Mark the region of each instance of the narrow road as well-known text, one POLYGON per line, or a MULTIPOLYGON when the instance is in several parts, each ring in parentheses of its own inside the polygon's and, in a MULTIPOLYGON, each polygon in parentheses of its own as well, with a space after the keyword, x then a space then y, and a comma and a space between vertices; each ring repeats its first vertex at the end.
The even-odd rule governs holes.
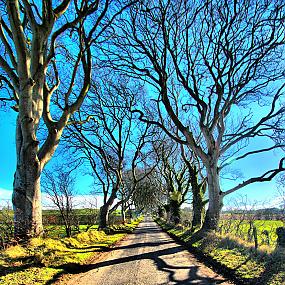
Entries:
POLYGON ((131 234, 109 253, 105 259, 93 264, 89 265, 90 271, 76 275, 69 281, 68 285, 129 285, 133 284, 142 285, 183 284, 220 284, 227 285, 231 284, 204 265, 196 260, 194 256, 188 252, 185 248, 174 241, 155 224, 150 218, 146 218, 138 227, 133 234, 131 234))

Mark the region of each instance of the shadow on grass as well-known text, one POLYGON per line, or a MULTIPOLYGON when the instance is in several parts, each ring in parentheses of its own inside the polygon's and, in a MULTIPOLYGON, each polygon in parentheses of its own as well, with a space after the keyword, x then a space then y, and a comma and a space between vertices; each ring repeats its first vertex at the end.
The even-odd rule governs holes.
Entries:
MULTIPOLYGON (((278 250, 271 254, 267 255, 264 253, 258 252, 253 248, 244 247, 243 245, 227 238, 222 241, 218 241, 215 247, 227 250, 238 249, 248 255, 245 260, 233 268, 230 268, 216 260, 203 253, 203 247, 214 242, 213 239, 202 243, 198 248, 193 245, 206 237, 207 232, 199 231, 189 237, 190 231, 185 231, 179 238, 173 234, 168 232, 169 235, 182 244, 186 244, 199 260, 207 265, 215 268, 225 276, 231 276, 230 278, 239 284, 254 285, 265 285, 270 284, 274 278, 274 284, 285 284, 285 252, 281 253, 278 250), (265 268, 263 272, 257 277, 248 278, 241 276, 238 272, 240 268, 250 266, 251 261, 265 268)), ((163 226, 165 225, 160 225, 166 230, 168 229, 163 226)), ((226 259, 227 254, 225 256, 226 259)))
POLYGON ((20 272, 24 270, 28 269, 32 267, 41 267, 41 266, 33 264, 34 263, 28 263, 30 264, 25 264, 17 266, 6 266, 0 265, 0 277, 15 273, 20 272))
POLYGON ((95 251, 107 251, 111 248, 110 247, 106 245, 107 246, 103 245, 94 245, 78 247, 67 243, 65 243, 65 245, 68 249, 75 250, 86 250, 93 249, 95 251))
POLYGON ((284 262, 285 258, 285 252, 283 252, 279 250, 275 250, 267 259, 265 266, 265 270, 264 271, 258 278, 254 279, 252 284, 261 284, 259 285, 265 284, 269 284, 271 280, 274 276, 278 278, 278 283, 273 283, 276 284, 285 284, 285 266, 284 262), (279 277, 278 276, 279 273, 281 273, 279 277))

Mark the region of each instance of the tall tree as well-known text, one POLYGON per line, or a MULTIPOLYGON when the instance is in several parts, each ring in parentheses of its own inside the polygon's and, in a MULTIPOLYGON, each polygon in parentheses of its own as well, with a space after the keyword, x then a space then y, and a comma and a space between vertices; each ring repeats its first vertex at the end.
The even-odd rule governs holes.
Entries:
POLYGON ((0 54, 0 86, 10 89, 6 97, 0 100, 15 102, 13 109, 18 112, 16 127, 16 142, 17 164, 14 180, 13 200, 15 220, 15 235, 22 238, 27 238, 32 235, 39 235, 43 230, 42 225, 40 180, 41 172, 56 150, 63 131, 72 114, 78 110, 84 99, 90 87, 91 70, 91 46, 99 41, 101 36, 121 10, 122 5, 114 1, 65 0, 61 1, 43 0, 39 1, 29 0, 8 0, 1 1, 0 36, 1 45, 0 54), (38 128, 41 123, 45 125, 47 135, 41 144, 38 139, 38 128), (56 101, 56 105, 51 104, 56 101))
MULTIPOLYGON (((264 1, 250 0, 234 1, 220 0, 196 1, 142 1, 133 6, 128 15, 124 15, 117 24, 116 34, 110 39, 115 48, 105 51, 108 61, 116 68, 134 78, 146 82, 156 96, 158 114, 156 124, 160 125, 166 133, 178 142, 187 146, 205 166, 209 199, 203 230, 215 229, 217 228, 224 197, 251 183, 271 180, 275 175, 284 170, 284 158, 280 159, 279 165, 254 177, 250 177, 232 188, 222 191, 220 183, 220 173, 230 162, 271 151, 281 145, 272 141, 275 129, 280 128, 280 120, 285 111, 282 99, 284 88, 284 45, 285 41, 284 24, 284 15, 285 7, 283 1, 264 1), (266 147, 258 147, 252 151, 245 148, 251 140, 257 137, 267 137, 266 147), (179 131, 179 137, 164 125, 165 120, 170 120, 179 131), (176 86, 177 94, 173 92, 172 86, 176 86), (228 159, 235 154, 235 159, 228 159)), ((147 114, 140 113, 141 118, 147 117, 147 114)))
POLYGON ((102 72, 100 78, 94 79, 88 98, 84 107, 74 118, 74 123, 68 127, 66 135, 66 141, 91 167, 93 175, 103 194, 103 204, 100 209, 99 228, 105 228, 108 223, 108 216, 111 208, 120 192, 122 196, 120 204, 124 207, 125 200, 124 181, 124 174, 126 169, 132 167, 130 164, 135 165, 139 158, 141 153, 141 149, 145 143, 144 138, 146 135, 148 127, 139 127, 140 121, 135 121, 131 109, 135 105, 136 93, 136 88, 130 81, 125 78, 118 76, 114 76, 108 72, 102 72), (81 121, 81 125, 76 123, 81 121), (87 118, 85 121, 81 118, 87 118))

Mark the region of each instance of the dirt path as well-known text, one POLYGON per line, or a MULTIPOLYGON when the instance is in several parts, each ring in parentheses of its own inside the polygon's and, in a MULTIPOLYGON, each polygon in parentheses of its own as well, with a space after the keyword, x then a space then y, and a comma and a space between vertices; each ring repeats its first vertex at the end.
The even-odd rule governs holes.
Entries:
POLYGON ((166 233, 162 232, 158 226, 148 218, 141 223, 134 233, 130 235, 109 253, 107 255, 105 259, 93 264, 88 265, 88 271, 74 276, 67 284, 72 285, 128 285, 135 284, 139 285, 180 284, 222 284, 224 285, 233 284, 226 281, 220 276, 204 265, 196 260, 191 254, 180 245, 173 241, 166 233))

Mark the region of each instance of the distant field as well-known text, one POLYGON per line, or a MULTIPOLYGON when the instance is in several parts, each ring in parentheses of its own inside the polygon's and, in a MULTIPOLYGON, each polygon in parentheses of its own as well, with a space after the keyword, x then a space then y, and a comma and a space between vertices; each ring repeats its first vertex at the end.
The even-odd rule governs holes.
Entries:
MULTIPOLYGON (((275 246, 277 237, 276 232, 276 228, 284 226, 284 222, 277 220, 255 220, 249 214, 248 219, 243 220, 227 218, 220 221, 220 234, 230 234, 247 241, 253 242, 252 229, 250 225, 250 219, 257 230, 258 240, 258 244, 260 245, 269 243, 270 246, 275 246)), ((65 231, 64 226, 60 225, 61 221, 59 210, 43 210, 43 218, 47 237, 65 237, 65 231)), ((74 213, 78 218, 80 225, 80 231, 85 231, 86 227, 89 222, 88 216, 93 215, 98 217, 99 209, 75 209, 74 213)), ((12 224, 13 214, 13 210, 0 210, 0 230, 2 222, 7 222, 8 218, 12 224)), ((120 211, 114 211, 110 217, 111 224, 115 224, 120 223, 120 211)), ((190 213, 182 211, 182 219, 190 222, 191 218, 190 213)), ((95 218, 94 223, 98 223, 97 218, 95 218)))
MULTIPOLYGON (((275 246, 277 238, 276 231, 277 228, 285 225, 282 221, 270 220, 255 220, 251 223, 256 227, 258 239, 258 244, 266 244, 269 242, 269 246, 275 246)), ((223 234, 229 233, 234 235, 244 240, 249 241, 253 241, 252 230, 249 220, 222 220, 220 224, 220 233, 223 234)))
MULTIPOLYGON (((66 233, 65 229, 63 225, 46 225, 48 226, 44 226, 45 234, 46 237, 53 238, 61 238, 66 237, 66 233)), ((87 225, 80 225, 79 228, 80 232, 82 232, 86 231, 87 227, 87 225)), ((93 230, 98 228, 98 225, 95 225, 90 228, 91 229, 93 230)))

